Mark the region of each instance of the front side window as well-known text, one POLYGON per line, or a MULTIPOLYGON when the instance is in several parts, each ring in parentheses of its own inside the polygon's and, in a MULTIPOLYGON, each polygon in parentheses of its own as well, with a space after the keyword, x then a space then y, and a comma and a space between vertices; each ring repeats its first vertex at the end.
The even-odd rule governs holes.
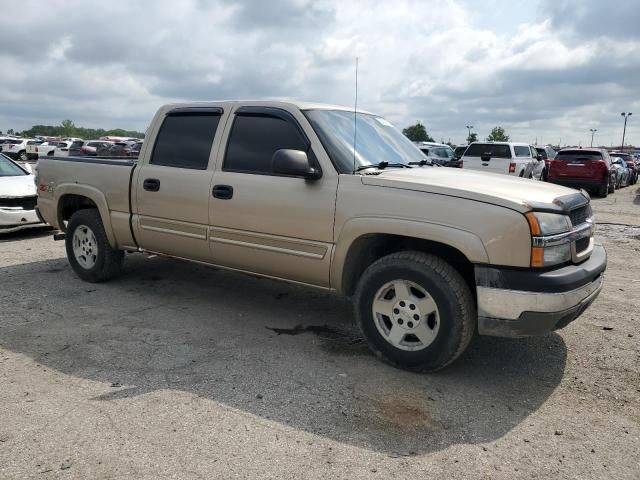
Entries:
MULTIPOLYGON (((151 158, 150 164, 180 168, 203 170, 207 169, 211 149, 221 115, 217 113, 210 113, 198 112, 196 113, 172 114, 167 115, 159 131, 151 158)), ((116 148, 121 147, 125 144, 116 144, 116 148)))
POLYGON ((271 162, 273 155, 277 150, 284 149, 307 151, 309 147, 308 143, 301 133, 298 127, 291 122, 279 117, 266 114, 246 114, 238 113, 235 117, 228 142, 222 170, 250 173, 271 174, 271 162))

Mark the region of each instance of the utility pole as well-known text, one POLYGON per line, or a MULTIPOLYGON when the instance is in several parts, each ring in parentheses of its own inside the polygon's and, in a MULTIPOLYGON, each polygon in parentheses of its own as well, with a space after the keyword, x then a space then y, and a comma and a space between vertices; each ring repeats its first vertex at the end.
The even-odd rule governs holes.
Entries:
POLYGON ((472 125, 468 125, 465 127, 469 130, 468 131, 467 143, 470 143, 471 134, 471 130, 475 127, 472 125))
POLYGON ((622 140, 621 148, 621 152, 624 152, 624 144, 626 131, 627 119, 633 114, 630 112, 627 113, 623 112, 621 114, 624 118, 624 124, 622 140))
POLYGON ((591 133, 591 147, 593 147, 593 143, 594 137, 595 132, 597 132, 597 129, 589 129, 591 133))

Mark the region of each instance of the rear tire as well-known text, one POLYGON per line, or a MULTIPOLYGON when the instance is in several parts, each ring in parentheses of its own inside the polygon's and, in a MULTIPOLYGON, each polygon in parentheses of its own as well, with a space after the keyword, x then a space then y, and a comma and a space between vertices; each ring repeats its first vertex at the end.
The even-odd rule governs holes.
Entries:
POLYGON ((66 229, 65 243, 68 260, 76 274, 84 281, 95 283, 108 280, 116 276, 121 272, 124 261, 124 251, 112 248, 108 241, 100 215, 96 209, 91 208, 77 211, 71 216, 66 229))
POLYGON ((22 151, 18 153, 18 159, 23 162, 29 161, 28 160, 29 158, 26 152, 27 151, 22 151))
POLYGON ((462 354, 471 341, 475 328, 477 317, 474 299, 468 286, 458 271, 441 258, 421 252, 407 251, 389 255, 380 259, 367 268, 360 280, 354 298, 354 305, 356 321, 371 350, 381 359, 395 367, 424 372, 432 372, 443 368, 451 363, 462 354))
POLYGON ((608 189, 608 193, 614 193, 616 188, 616 181, 615 178, 613 182, 609 184, 608 189))
POLYGON ((607 185, 602 185, 597 191, 597 195, 602 198, 606 198, 608 196, 609 186, 607 185))

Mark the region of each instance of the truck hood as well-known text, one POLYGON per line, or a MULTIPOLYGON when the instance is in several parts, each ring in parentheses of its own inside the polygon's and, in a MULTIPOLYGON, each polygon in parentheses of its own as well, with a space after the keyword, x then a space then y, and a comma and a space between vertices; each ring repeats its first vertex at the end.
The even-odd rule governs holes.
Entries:
POLYGON ((554 210, 561 206, 558 201, 558 197, 577 196, 583 196, 580 192, 564 187, 539 181, 514 177, 506 175, 442 167, 425 166, 408 169, 394 169, 384 170, 378 175, 362 175, 362 181, 364 185, 370 185, 411 190, 458 197, 507 207, 524 213, 532 209, 548 208, 554 210))
POLYGON ((17 197, 36 196, 36 189, 34 175, 26 175, 22 176, 0 176, 0 197, 17 197))

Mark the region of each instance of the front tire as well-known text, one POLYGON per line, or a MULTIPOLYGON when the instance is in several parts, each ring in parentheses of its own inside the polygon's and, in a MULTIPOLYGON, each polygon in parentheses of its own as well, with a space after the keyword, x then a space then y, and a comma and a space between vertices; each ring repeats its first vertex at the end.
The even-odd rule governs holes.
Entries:
POLYGON ((443 368, 451 363, 462 354, 470 342, 474 332, 477 318, 474 299, 469 288, 459 272, 441 258, 421 252, 407 251, 389 255, 380 259, 367 268, 361 278, 354 296, 354 305, 356 321, 371 350, 384 361, 396 367, 425 372, 432 372, 443 368))
POLYGON ((117 276, 121 272, 124 261, 124 251, 112 248, 109 243, 99 213, 95 208, 78 210, 71 216, 66 229, 65 244, 68 259, 74 271, 82 280, 93 283, 105 281, 117 276))
POLYGON ((25 150, 18 153, 18 159, 23 162, 25 162, 29 160, 29 158, 25 150))

